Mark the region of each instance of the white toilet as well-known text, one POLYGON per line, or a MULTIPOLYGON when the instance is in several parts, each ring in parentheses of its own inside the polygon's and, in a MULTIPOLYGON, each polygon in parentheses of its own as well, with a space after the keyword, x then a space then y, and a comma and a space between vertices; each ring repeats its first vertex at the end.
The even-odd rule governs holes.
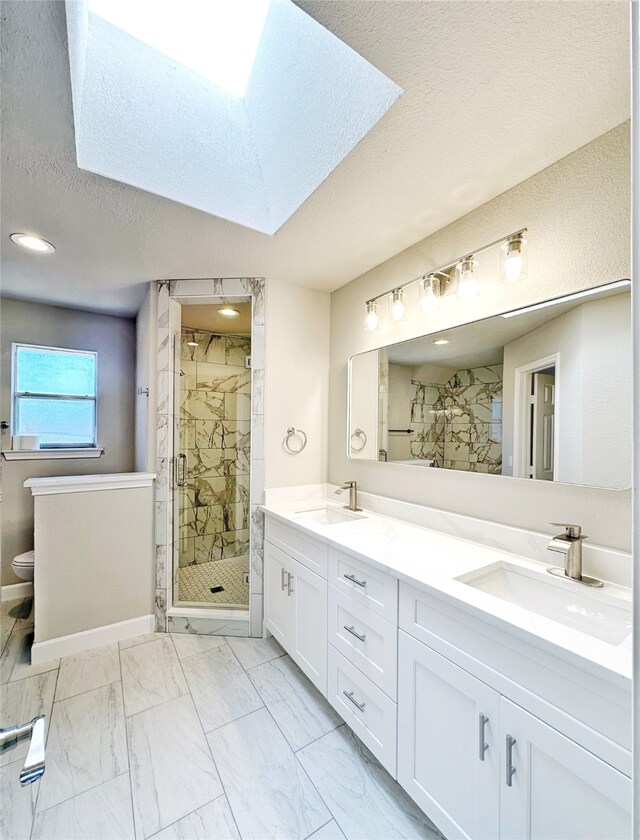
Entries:
POLYGON ((34 581, 34 572, 35 554, 33 550, 22 553, 14 558, 11 565, 15 575, 22 580, 27 581, 34 581))

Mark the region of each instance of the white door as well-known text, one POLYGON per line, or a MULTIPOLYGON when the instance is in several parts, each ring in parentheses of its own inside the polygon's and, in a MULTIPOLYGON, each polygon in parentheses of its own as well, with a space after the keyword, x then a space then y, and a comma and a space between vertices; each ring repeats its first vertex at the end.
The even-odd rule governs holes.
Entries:
POLYGON ((553 481, 554 452, 555 375, 543 373, 536 373, 532 375, 533 384, 532 395, 532 478, 553 481))
POLYGON ((455 837, 497 839, 499 835, 499 773, 500 759, 499 694, 425 645, 400 630, 398 706, 398 781, 445 835, 450 840, 455 837))
POLYGON ((502 733, 500 837, 506 840, 596 840, 628 840, 631 836, 631 780, 620 772, 505 698, 501 698, 500 716, 502 733))
POLYGON ((327 692, 327 581, 296 561, 292 561, 293 571, 293 628, 292 633, 293 645, 289 652, 298 665, 326 698, 327 692))
POLYGON ((278 548, 265 541, 264 546, 264 591, 265 625, 281 645, 287 650, 291 648, 292 632, 293 606, 291 572, 294 561, 278 548))

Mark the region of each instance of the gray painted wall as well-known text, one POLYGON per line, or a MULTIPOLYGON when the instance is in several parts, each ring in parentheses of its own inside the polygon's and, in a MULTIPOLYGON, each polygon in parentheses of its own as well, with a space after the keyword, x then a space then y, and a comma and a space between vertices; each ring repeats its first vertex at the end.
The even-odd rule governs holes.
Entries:
MULTIPOLYGON (((1 532, 2 585, 18 582, 11 569, 11 561, 16 554, 33 548, 33 500, 29 491, 23 487, 23 482, 31 477, 127 472, 134 470, 135 353, 136 347, 135 320, 3 298, 0 315, 0 393, 1 419, 10 419, 11 346, 14 341, 98 352, 98 442, 106 452, 98 459, 2 461, 2 502, 0 506, 1 532)), ((2 432, 1 449, 10 449, 10 432, 2 432)))

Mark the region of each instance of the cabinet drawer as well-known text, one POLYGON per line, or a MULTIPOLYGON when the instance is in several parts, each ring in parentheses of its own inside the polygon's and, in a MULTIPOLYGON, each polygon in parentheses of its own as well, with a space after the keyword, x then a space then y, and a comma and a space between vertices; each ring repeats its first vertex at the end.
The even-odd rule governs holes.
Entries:
POLYGON ((357 602, 366 606, 372 611, 385 618, 393 624, 397 624, 398 612, 398 584, 397 579, 390 575, 350 556, 334 548, 329 548, 329 582, 342 592, 348 594, 357 602))
POLYGON ((327 564, 328 546, 319 540, 313 539, 267 515, 265 519, 265 539, 282 550, 317 574, 326 579, 327 575, 327 564))
POLYGON ((333 587, 329 585, 328 638, 337 650, 355 665, 393 700, 397 698, 397 628, 386 620, 333 587))
POLYGON ((328 648, 328 700, 335 709, 393 777, 396 778, 396 731, 397 709, 396 704, 390 699, 329 643, 328 648))

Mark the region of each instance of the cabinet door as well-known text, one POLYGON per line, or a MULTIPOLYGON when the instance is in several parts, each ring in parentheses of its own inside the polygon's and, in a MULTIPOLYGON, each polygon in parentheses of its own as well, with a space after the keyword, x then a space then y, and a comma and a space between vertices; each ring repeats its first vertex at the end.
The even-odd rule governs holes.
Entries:
POLYGON ((460 837, 497 839, 499 835, 499 773, 500 759, 499 694, 429 648, 401 631, 399 637, 398 734, 398 781, 448 838, 460 837))
POLYGON ((292 637, 292 630, 293 604, 291 592, 292 588, 289 579, 294 561, 278 548, 265 541, 264 546, 264 589, 265 625, 277 640, 287 651, 291 651, 292 637))
POLYGON ((327 581, 296 561, 292 561, 293 571, 293 627, 292 632, 293 646, 290 651, 292 657, 303 671, 326 698, 327 692, 327 581))
POLYGON ((501 722, 501 837, 506 839, 557 840, 625 840, 631 837, 631 779, 505 698, 501 698, 500 718, 501 722), (508 743, 507 738, 516 740, 508 743), (516 771, 508 774, 509 769, 516 771))

